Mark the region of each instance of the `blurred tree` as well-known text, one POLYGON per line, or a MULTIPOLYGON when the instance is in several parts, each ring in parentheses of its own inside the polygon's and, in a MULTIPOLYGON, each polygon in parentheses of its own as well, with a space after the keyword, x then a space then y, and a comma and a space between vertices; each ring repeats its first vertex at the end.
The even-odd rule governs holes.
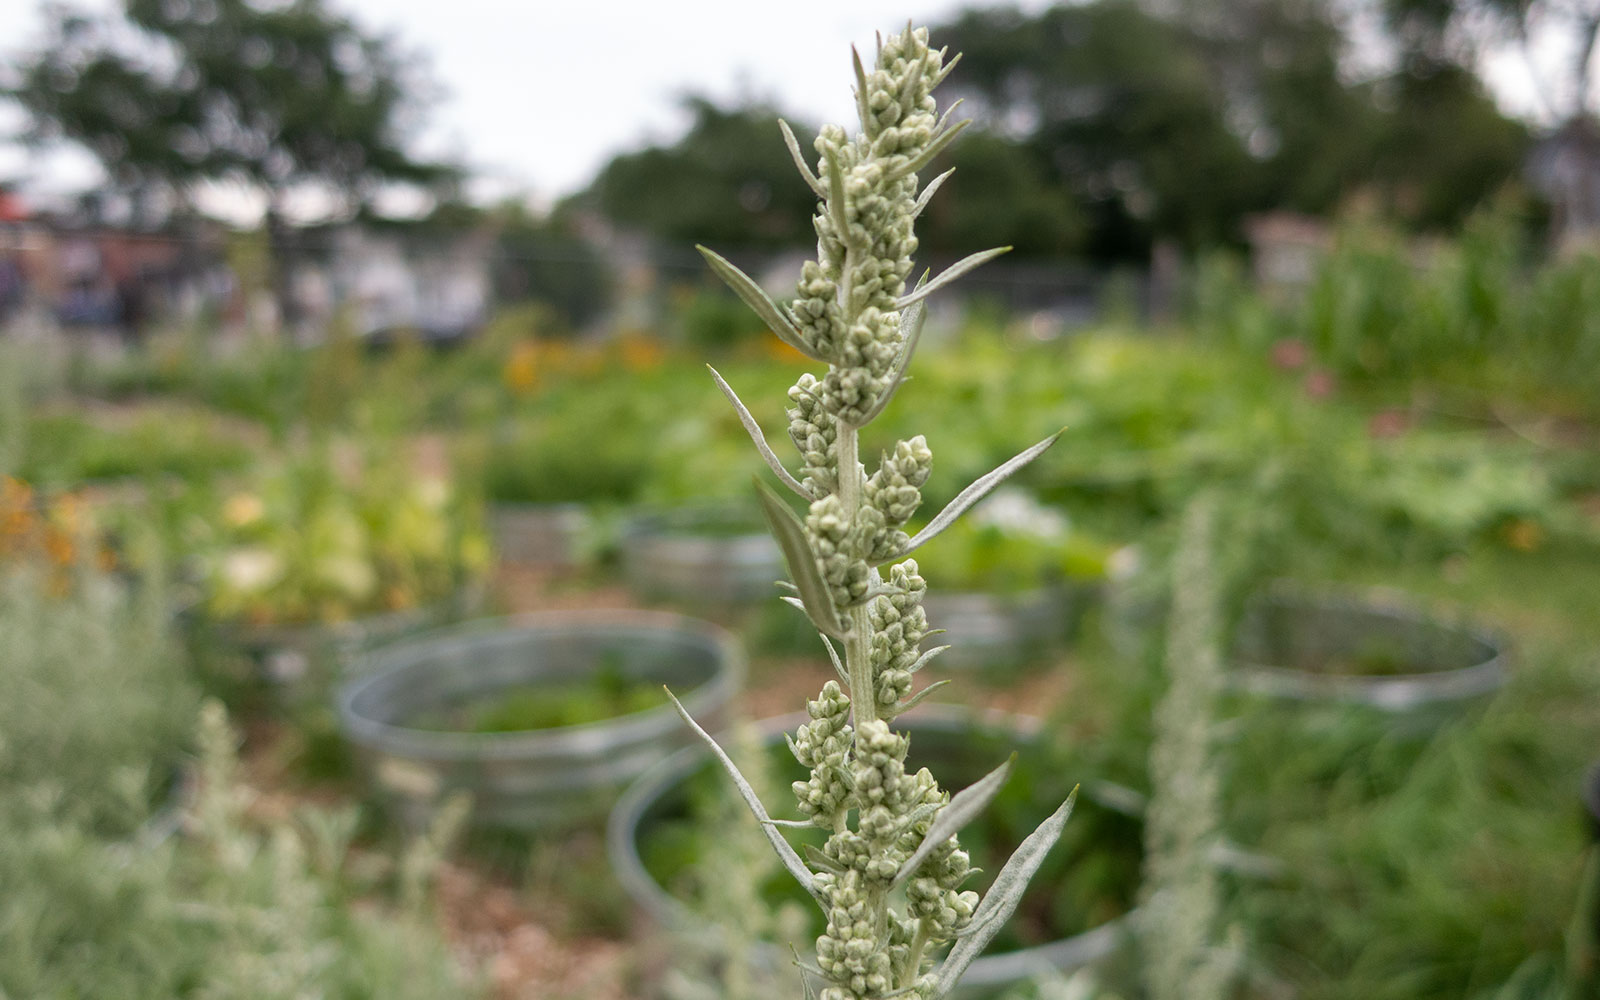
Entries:
MULTIPOLYGON (((1351 81, 1342 62, 1348 40, 1339 5, 1312 0, 1100 0, 1080 5, 1056 5, 1034 16, 1010 7, 966 11, 935 34, 965 59, 950 84, 968 98, 981 121, 1031 150, 1088 219, 1087 248, 1099 259, 1143 258, 1155 238, 1171 238, 1190 248, 1236 241, 1246 214, 1280 208, 1315 214, 1329 214, 1351 195, 1370 188, 1404 221, 1417 226, 1453 226, 1519 170, 1526 141, 1524 129, 1501 114, 1472 75, 1410 69, 1385 80, 1351 81)), ((1395 3, 1443 3, 1450 0, 1382 0, 1395 3)))
MULTIPOLYGON (((694 119, 688 134, 670 146, 655 146, 616 157, 603 168, 586 195, 607 218, 672 243, 706 242, 727 247, 784 247, 810 244, 816 239, 809 222, 817 199, 799 176, 780 136, 777 113, 767 106, 721 109, 705 98, 691 97, 685 102, 694 119)), ((809 157, 815 131, 791 121, 802 149, 809 157)))
POLYGON ((1147 14, 1133 0, 1106 0, 1084 5, 1057 5, 1033 17, 1013 8, 969 10, 933 34, 964 58, 950 84, 973 105, 981 120, 1033 147, 1090 219, 1089 251, 1099 258, 1143 257, 1154 235, 1169 235, 1194 245, 1229 238, 1257 183, 1258 165, 1228 126, 1219 83, 1183 28, 1147 14))
POLYGON ((1376 0, 1384 18, 1408 62, 1424 70, 1451 63, 1470 69, 1490 47, 1509 45, 1520 49, 1545 113, 1558 124, 1600 113, 1600 6, 1592 0, 1376 0), (1551 58, 1533 48, 1552 37, 1563 42, 1569 50, 1565 59, 1551 58))
POLYGON ((359 213, 383 185, 400 181, 430 186, 456 177, 454 169, 414 157, 406 148, 423 89, 414 58, 402 53, 392 38, 369 35, 318 0, 297 0, 269 5, 243 0, 127 0, 117 16, 97 18, 60 5, 47 8, 47 39, 38 50, 21 58, 5 90, 30 117, 25 137, 37 143, 63 139, 83 145, 101 160, 112 182, 145 201, 152 191, 169 191, 183 197, 195 182, 208 179, 237 179, 265 195, 275 253, 281 258, 286 242, 282 218, 285 198, 294 190, 312 186, 333 197, 343 215, 359 213))
POLYGON ((1062 257, 1080 253, 1087 235, 1089 221, 1068 193, 1057 182, 1036 149, 992 132, 977 131, 964 135, 928 173, 930 177, 952 166, 956 171, 927 208, 917 231, 921 248, 937 254, 965 254, 975 248, 1008 245, 1013 247, 1013 257, 1062 257))
POLYGON ((1459 65, 1412 65, 1382 83, 1386 127, 1375 151, 1372 186, 1380 196, 1383 209, 1391 218, 1415 228, 1454 229, 1520 174, 1529 146, 1528 128, 1502 114, 1477 77, 1459 65))

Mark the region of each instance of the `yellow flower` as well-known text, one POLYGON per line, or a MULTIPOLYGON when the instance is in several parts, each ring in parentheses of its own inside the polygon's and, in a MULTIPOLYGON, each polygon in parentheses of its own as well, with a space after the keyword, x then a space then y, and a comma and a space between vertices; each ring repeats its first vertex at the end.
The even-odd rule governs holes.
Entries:
POLYGON ((228 498, 223 507, 223 518, 231 527, 242 528, 258 522, 265 515, 265 508, 261 499, 253 494, 239 493, 228 498))
POLYGON ((503 379, 508 388, 518 395, 528 394, 536 385, 539 371, 539 343, 529 340, 520 342, 513 347, 504 366, 503 379))
POLYGON ((1505 526, 1504 535, 1507 544, 1518 551, 1527 552, 1535 551, 1542 546, 1545 534, 1543 528, 1538 522, 1525 518, 1517 518, 1505 526))

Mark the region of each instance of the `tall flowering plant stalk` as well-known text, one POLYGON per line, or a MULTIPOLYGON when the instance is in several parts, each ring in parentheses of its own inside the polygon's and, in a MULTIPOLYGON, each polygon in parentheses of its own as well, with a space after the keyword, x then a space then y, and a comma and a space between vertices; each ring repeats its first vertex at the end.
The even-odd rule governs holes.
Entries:
POLYGON ((920 648, 929 631, 922 606, 926 585, 911 554, 1056 439, 1048 438, 973 483, 913 537, 904 530, 919 505, 933 457, 922 434, 895 444, 869 476, 860 461, 859 432, 886 407, 902 382, 919 337, 925 297, 1008 248, 974 254, 909 290, 916 219, 948 172, 919 189, 919 175, 967 124, 938 116, 932 92, 957 63, 928 46, 927 31, 908 28, 880 42, 872 71, 854 58, 859 134, 826 125, 816 141, 817 167, 812 170, 787 124, 781 130, 801 175, 818 196, 818 258, 804 265, 795 300, 781 307, 725 258, 700 247, 709 263, 781 340, 828 369, 802 375, 789 392, 789 436, 802 455, 800 475, 789 472, 726 380, 712 372, 771 470, 808 505, 803 519, 772 489, 757 486, 765 513, 785 555, 792 580, 788 597, 818 628, 838 675, 806 706, 810 719, 790 738, 791 751, 811 775, 793 786, 803 821, 774 820, 725 753, 683 712, 726 768, 788 870, 822 908, 828 920, 808 973, 824 983, 821 1000, 946 996, 1007 919, 1071 812, 1071 797, 1017 848, 983 897, 963 886, 974 871, 955 834, 990 802, 1009 774, 1012 760, 953 797, 926 770, 906 771, 907 739, 891 723, 940 684, 912 693, 914 675, 946 647, 920 648), (824 848, 797 853, 778 828, 810 824, 829 832, 824 848))

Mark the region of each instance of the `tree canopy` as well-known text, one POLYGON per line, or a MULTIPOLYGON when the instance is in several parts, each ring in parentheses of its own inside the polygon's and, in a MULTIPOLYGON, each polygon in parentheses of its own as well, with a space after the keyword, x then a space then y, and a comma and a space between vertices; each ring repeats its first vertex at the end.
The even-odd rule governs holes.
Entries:
POLYGON ((5 90, 29 115, 27 138, 40 143, 63 139, 84 145, 103 163, 114 185, 136 191, 158 185, 181 193, 196 180, 227 178, 241 180, 266 193, 275 202, 298 185, 316 185, 337 196, 349 212, 363 207, 382 184, 390 182, 436 183, 454 176, 451 168, 417 158, 407 149, 407 134, 415 124, 424 88, 413 61, 390 38, 371 35, 318 0, 263 5, 245 0, 127 0, 119 13, 102 19, 60 5, 49 9, 46 42, 21 60, 5 90))

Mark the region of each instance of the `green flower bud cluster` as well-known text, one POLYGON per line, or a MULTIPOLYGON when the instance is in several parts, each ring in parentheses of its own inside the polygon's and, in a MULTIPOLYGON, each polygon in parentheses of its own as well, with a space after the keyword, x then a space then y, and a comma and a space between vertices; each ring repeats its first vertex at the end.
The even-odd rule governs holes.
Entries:
POLYGON ((814 497, 834 492, 837 488, 837 421, 822 410, 819 381, 811 373, 804 373, 787 394, 794 405, 787 411, 790 438, 801 454, 804 467, 804 487, 814 497))
POLYGON ((818 237, 818 260, 805 263, 790 312, 802 340, 831 366, 816 394, 823 412, 857 426, 888 385, 901 342, 899 297, 903 294, 917 244, 913 231, 918 163, 934 142, 937 123, 932 90, 940 79, 944 53, 928 48, 926 30, 917 28, 885 40, 875 69, 865 77, 865 93, 859 93, 863 131, 852 141, 839 126, 824 126, 815 143, 821 177, 827 178, 828 192, 813 221, 818 237))
POLYGON ((880 709, 890 711, 909 693, 912 682, 912 669, 919 657, 919 644, 928 632, 926 616, 921 604, 927 584, 920 576, 915 560, 908 560, 891 569, 890 586, 896 592, 876 597, 869 605, 867 617, 873 629, 869 649, 876 698, 880 709))
POLYGON ((813 722, 799 726, 791 745, 792 752, 799 763, 813 770, 808 780, 794 782, 791 787, 797 799, 799 811, 817 825, 829 828, 837 827, 848 804, 849 794, 845 779, 847 758, 853 741, 853 731, 848 721, 850 702, 836 681, 829 680, 825 685, 818 699, 807 702, 807 711, 813 722))

